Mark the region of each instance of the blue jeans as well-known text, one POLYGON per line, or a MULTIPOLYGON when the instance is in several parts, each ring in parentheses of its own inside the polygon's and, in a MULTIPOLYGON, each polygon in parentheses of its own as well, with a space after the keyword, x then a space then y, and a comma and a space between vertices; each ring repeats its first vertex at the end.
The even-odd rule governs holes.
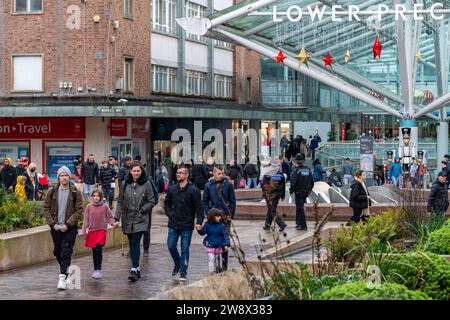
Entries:
POLYGON ((189 247, 190 247, 193 230, 186 230, 169 228, 168 232, 167 245, 175 265, 179 270, 181 276, 186 276, 188 267, 189 259, 189 247), (179 237, 181 237, 181 257, 178 250, 177 245, 179 237))
POLYGON ((257 182, 257 178, 247 178, 247 188, 257 188, 258 183, 257 182))
POLYGON ((92 185, 84 183, 83 191, 84 199, 90 201, 91 199, 91 195, 92 193, 95 189, 95 184, 92 184, 92 185))
POLYGON ((392 184, 398 186, 399 184, 399 177, 391 176, 391 178, 392 184))

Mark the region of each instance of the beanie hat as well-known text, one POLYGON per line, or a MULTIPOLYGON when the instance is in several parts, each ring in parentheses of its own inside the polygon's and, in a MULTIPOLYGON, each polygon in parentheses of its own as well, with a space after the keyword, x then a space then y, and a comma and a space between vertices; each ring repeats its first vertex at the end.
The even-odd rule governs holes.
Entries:
POLYGON ((123 159, 124 163, 125 161, 129 161, 133 159, 132 158, 131 156, 125 156, 123 159))
POLYGON ((70 177, 71 175, 70 169, 65 166, 63 166, 59 168, 57 172, 57 178, 59 181, 59 177, 61 173, 67 173, 70 177))
POLYGON ((446 172, 442 171, 440 171, 438 175, 439 176, 446 177, 447 176, 446 172))

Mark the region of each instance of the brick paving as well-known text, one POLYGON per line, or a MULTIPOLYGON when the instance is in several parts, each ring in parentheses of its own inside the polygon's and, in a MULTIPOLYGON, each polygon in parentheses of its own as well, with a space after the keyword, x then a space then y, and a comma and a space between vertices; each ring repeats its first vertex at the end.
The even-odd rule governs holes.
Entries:
MULTIPOLYGON (((81 289, 61 291, 56 290, 59 268, 56 261, 0 273, 0 299, 47 299, 51 300, 66 299, 148 299, 180 284, 171 275, 173 263, 166 246, 167 220, 165 216, 155 214, 152 225, 150 254, 148 258, 141 256, 141 270, 143 278, 135 283, 129 283, 127 278, 131 262, 129 257, 123 257, 121 249, 104 250, 103 265, 104 278, 97 280, 91 278, 93 264, 91 255, 73 257, 72 264, 81 267, 81 289)), ((256 255, 259 246, 262 238, 266 239, 266 246, 271 244, 271 234, 261 230, 262 221, 254 221, 240 220, 235 222, 236 229, 247 257, 256 255)), ((188 274, 189 283, 199 280, 208 274, 207 257, 202 242, 202 237, 194 232, 190 249, 190 260, 188 274)), ((302 233, 291 226, 287 228, 287 240, 302 233)), ((236 258, 230 256, 230 267, 235 268, 240 268, 236 258)))

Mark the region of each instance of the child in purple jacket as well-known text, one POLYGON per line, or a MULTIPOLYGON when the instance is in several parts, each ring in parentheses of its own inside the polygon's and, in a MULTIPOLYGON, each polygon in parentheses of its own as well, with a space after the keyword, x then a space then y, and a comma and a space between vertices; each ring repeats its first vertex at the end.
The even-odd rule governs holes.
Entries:
POLYGON ((206 235, 206 236, 203 242, 205 246, 208 256, 208 261, 209 269, 210 273, 217 273, 221 272, 220 262, 222 253, 228 251, 230 244, 230 240, 228 231, 226 226, 223 222, 223 211, 217 208, 213 208, 208 211, 208 218, 206 223, 202 227, 198 227, 197 230, 200 235, 206 235))

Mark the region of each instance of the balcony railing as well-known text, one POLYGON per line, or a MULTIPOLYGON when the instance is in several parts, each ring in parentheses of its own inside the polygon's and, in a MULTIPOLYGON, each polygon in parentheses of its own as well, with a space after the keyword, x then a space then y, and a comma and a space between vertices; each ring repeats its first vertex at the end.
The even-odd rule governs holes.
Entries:
POLYGON ((263 105, 268 106, 300 107, 304 105, 303 100, 303 81, 292 80, 282 81, 261 80, 260 85, 260 89, 261 101, 263 105))
MULTIPOLYGON (((360 148, 359 141, 353 141, 351 142, 328 142, 322 145, 317 153, 317 157, 319 157, 324 167, 332 167, 341 166, 344 162, 346 158, 350 158, 353 161, 359 161, 360 157, 360 148)), ((384 162, 387 160, 387 151, 394 150, 397 155, 399 146, 398 142, 374 142, 374 152, 377 156, 377 163, 384 162)), ((437 143, 433 142, 419 142, 418 150, 421 150, 425 152, 426 161, 434 167, 436 167, 437 161, 437 143)))

